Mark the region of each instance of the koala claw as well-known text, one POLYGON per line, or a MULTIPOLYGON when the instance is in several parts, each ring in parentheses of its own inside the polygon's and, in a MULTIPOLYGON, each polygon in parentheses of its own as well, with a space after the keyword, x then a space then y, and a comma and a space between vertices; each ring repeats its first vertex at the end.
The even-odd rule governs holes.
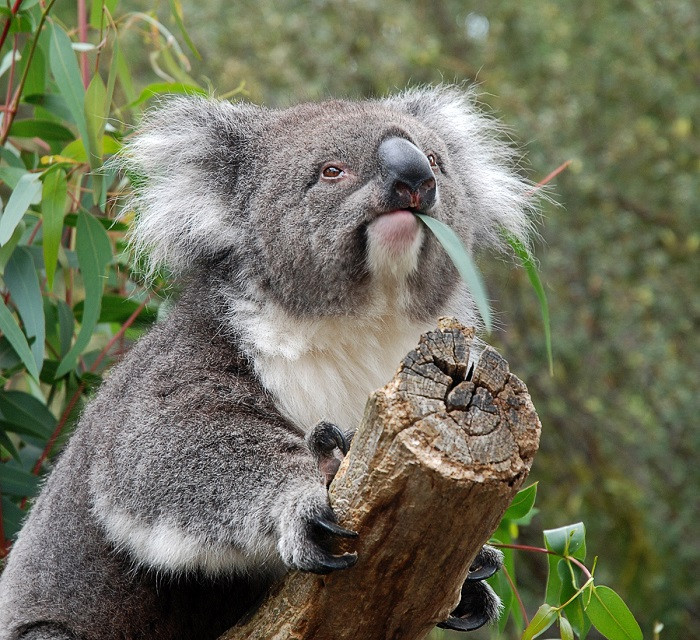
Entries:
POLYGON ((357 553, 347 553, 338 556, 327 554, 322 558, 318 558, 314 564, 304 570, 316 574, 325 575, 333 571, 346 569, 355 565, 357 561, 357 553))
POLYGON ((499 550, 489 546, 484 546, 479 552, 471 566, 467 577, 462 587, 460 601, 457 607, 448 618, 437 626, 441 628, 450 629, 456 631, 469 631, 477 629, 489 622, 497 620, 499 616, 501 605, 498 597, 484 580, 492 576, 502 567, 503 555, 499 550))
POLYGON ((451 616, 445 621, 436 625, 440 628, 456 631, 466 632, 475 630, 485 625, 489 620, 488 614, 482 613, 479 615, 474 614, 463 617, 459 617, 451 616))
POLYGON ((314 455, 319 458, 330 456, 337 447, 343 455, 347 454, 349 447, 348 441, 344 433, 335 424, 321 420, 307 436, 307 444, 314 455))
POLYGON ((328 519, 321 517, 316 517, 311 520, 311 523, 317 527, 333 535, 348 538, 354 538, 358 536, 357 532, 345 528, 328 519))
POLYGON ((470 568, 466 581, 480 581, 488 578, 495 574, 501 568, 503 561, 503 554, 498 550, 487 545, 480 550, 470 568))

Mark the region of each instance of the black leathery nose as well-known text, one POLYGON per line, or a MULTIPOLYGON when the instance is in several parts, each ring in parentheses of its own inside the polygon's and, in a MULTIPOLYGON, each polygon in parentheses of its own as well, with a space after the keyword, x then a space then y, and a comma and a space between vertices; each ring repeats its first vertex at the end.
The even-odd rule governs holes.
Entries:
POLYGON ((394 208, 416 209, 422 211, 430 209, 435 202, 437 192, 437 188, 432 168, 426 155, 417 147, 405 138, 397 137, 391 137, 381 143, 378 150, 379 161, 386 180, 387 194, 390 206, 394 208))

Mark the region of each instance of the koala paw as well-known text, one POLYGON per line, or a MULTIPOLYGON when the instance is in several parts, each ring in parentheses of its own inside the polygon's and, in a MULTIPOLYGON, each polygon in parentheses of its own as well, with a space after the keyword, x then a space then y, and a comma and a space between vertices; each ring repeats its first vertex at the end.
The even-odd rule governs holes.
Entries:
POLYGON ((317 461, 319 469, 323 476, 326 486, 330 485, 338 470, 342 458, 347 454, 349 447, 349 440, 337 425, 323 421, 316 425, 306 438, 307 445, 317 461), (336 457, 335 451, 340 450, 341 457, 336 457))
POLYGON ((352 567, 357 561, 357 553, 345 553, 341 555, 335 555, 328 549, 335 538, 355 538, 358 534, 337 524, 337 517, 328 503, 327 495, 323 487, 317 487, 321 491, 314 490, 304 493, 286 512, 281 524, 282 532, 278 547, 283 561, 291 568, 321 574, 352 567))
POLYGON ((494 574, 502 566, 503 556, 501 552, 492 547, 484 546, 477 555, 471 567, 465 582, 462 587, 460 603, 447 620, 436 626, 457 631, 469 631, 477 629, 490 622, 496 621, 500 615, 501 609, 500 600, 488 584, 482 581, 494 574))

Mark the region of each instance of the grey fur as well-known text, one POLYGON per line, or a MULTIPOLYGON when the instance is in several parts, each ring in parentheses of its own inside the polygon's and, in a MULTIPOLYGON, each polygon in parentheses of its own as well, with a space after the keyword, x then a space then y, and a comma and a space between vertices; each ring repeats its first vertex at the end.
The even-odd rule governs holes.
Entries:
POLYGON ((132 239, 135 250, 147 259, 150 272, 166 265, 182 283, 183 294, 164 322, 155 327, 112 372, 83 415, 16 541, 0 583, 0 640, 81 638, 213 639, 253 607, 272 582, 290 568, 320 571, 352 565, 353 557, 330 558, 313 533, 318 519, 334 522, 317 456, 306 439, 316 420, 327 419, 347 430, 354 428, 367 392, 389 379, 398 359, 439 315, 456 310, 473 319, 471 306, 445 253, 429 235, 417 236, 416 264, 401 271, 382 270, 369 260, 368 227, 387 207, 388 196, 377 149, 386 137, 404 137, 424 152, 438 155, 438 201, 429 213, 453 227, 468 245, 497 244, 499 226, 527 240, 528 185, 511 169, 512 153, 497 139, 497 126, 474 109, 472 97, 456 87, 416 90, 380 101, 307 103, 281 111, 195 98, 172 99, 149 114, 122 158, 126 169, 147 179, 133 200, 139 214, 132 239), (346 167, 349 178, 335 184, 318 178, 328 162, 346 167), (332 382, 328 389, 318 388, 313 375, 332 382), (376 365, 366 365, 366 352, 378 357, 376 365))

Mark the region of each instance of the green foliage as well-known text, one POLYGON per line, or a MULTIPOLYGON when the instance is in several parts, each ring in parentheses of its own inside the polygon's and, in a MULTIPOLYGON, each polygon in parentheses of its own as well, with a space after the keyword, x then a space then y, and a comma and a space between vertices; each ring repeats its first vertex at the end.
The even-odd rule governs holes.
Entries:
POLYGON ((639 624, 618 594, 608 587, 595 584, 593 573, 583 563, 586 557, 586 531, 582 522, 543 532, 545 547, 518 544, 519 526, 529 523, 535 512, 534 506, 537 485, 533 484, 517 494, 502 520, 492 542, 497 547, 501 547, 506 557, 504 569, 490 580, 504 602, 504 610, 500 624, 501 632, 510 623, 522 640, 534 640, 557 622, 562 640, 585 639, 592 627, 609 640, 643 640, 639 624), (549 570, 543 602, 529 622, 517 589, 513 550, 546 555, 549 570))
MULTIPOLYGON (((147 96, 132 105, 134 89, 129 66, 124 63, 119 44, 134 27, 128 15, 116 21, 117 0, 94 0, 88 24, 77 26, 88 33, 88 42, 77 42, 68 34, 76 31, 61 21, 65 7, 23 0, 0 19, 10 21, 8 35, 1 40, 3 95, 9 96, 0 130, 0 196, 3 206, 0 221, 0 368, 3 384, 0 395, 0 558, 4 555, 39 484, 39 477, 69 434, 86 397, 100 383, 103 368, 156 319, 156 306, 150 305, 151 295, 140 287, 124 257, 124 232, 129 225, 114 219, 122 213, 117 197, 125 185, 112 169, 102 167, 110 155, 118 152, 130 123, 150 96, 173 91, 172 83, 150 83, 147 96)), ((153 56, 168 56, 168 48, 177 46, 163 26, 149 44, 153 56)), ((161 24, 151 15, 137 14, 156 27, 161 24)), ((172 64, 189 66, 180 51, 172 64)), ((187 80, 193 91, 204 92, 191 78, 187 80)))

